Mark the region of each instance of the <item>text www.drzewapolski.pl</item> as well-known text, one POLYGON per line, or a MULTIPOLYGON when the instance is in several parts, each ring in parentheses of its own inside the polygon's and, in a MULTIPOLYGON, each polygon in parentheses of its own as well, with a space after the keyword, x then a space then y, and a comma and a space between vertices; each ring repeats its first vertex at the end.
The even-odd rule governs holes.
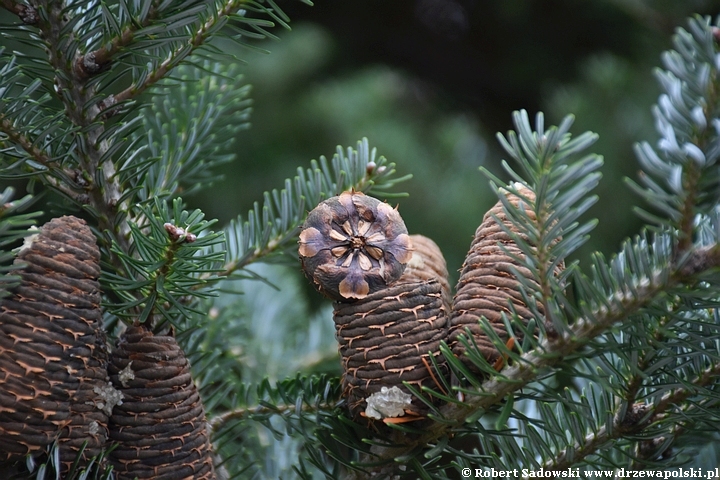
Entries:
POLYGON ((675 478, 680 479, 697 478, 708 479, 720 479, 720 468, 709 469, 695 468, 683 468, 664 470, 627 470, 623 468, 614 470, 580 471, 580 469, 548 470, 541 468, 537 470, 525 469, 500 470, 493 468, 462 468, 461 473, 464 478, 521 478, 525 479, 546 478, 576 478, 580 479, 603 478, 654 478, 667 480, 675 478))

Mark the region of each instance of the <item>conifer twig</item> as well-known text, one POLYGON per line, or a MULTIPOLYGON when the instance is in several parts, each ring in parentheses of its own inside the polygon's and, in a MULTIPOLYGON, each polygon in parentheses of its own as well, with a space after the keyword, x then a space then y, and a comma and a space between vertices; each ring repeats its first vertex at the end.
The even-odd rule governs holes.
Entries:
POLYGON ((7 10, 16 15, 27 25, 32 25, 37 24, 39 16, 35 7, 10 0, 1 0, 0 5, 7 10))
POLYGON ((213 29, 219 21, 232 14, 238 11, 247 0, 228 0, 223 6, 194 33, 189 41, 176 49, 153 71, 148 74, 141 83, 132 85, 115 95, 111 104, 118 103, 133 99, 165 77, 185 58, 203 45, 210 36, 213 29))
MULTIPOLYGON (((28 138, 20 132, 15 129, 10 119, 6 118, 0 114, 0 132, 4 133, 9 140, 18 145, 37 162, 50 170, 59 168, 54 165, 55 161, 49 157, 28 138)), ((66 185, 50 175, 45 174, 44 178, 49 185, 76 201, 80 201, 83 194, 76 192, 66 185)), ((65 176, 72 178, 72 172, 64 171, 65 176)))
MULTIPOLYGON (((211 430, 215 432, 221 429, 224 425, 233 420, 237 420, 245 418, 249 416, 258 415, 264 416, 269 414, 282 415, 296 413, 298 411, 296 405, 281 404, 271 407, 260 405, 249 407, 238 408, 218 415, 208 421, 211 430)), ((335 405, 321 403, 316 405, 311 405, 304 402, 300 410, 303 413, 323 411, 330 411, 334 409, 335 405)))
POLYGON ((299 227, 297 226, 293 229, 291 234, 285 232, 277 237, 270 240, 265 248, 257 249, 250 255, 244 258, 226 263, 223 267, 223 271, 220 275, 224 277, 228 277, 233 273, 277 251, 282 245, 284 239, 294 237, 299 227))
POLYGON ((6 135, 13 142, 20 146, 37 162, 49 168, 52 160, 28 138, 20 132, 15 129, 11 120, 0 114, 0 131, 6 135))
MULTIPOLYGON (((642 404, 634 404, 629 407, 624 417, 615 416, 613 428, 610 429, 606 426, 601 427, 598 432, 587 436, 584 444, 574 446, 572 459, 567 457, 568 449, 563 450, 542 466, 546 469, 555 470, 564 470, 572 466, 600 449, 609 442, 630 435, 637 435, 657 421, 662 420, 668 413, 674 405, 680 405, 695 393, 689 388, 685 387, 666 393, 656 405, 642 404)), ((693 381, 688 383, 694 387, 702 388, 709 385, 720 377, 720 362, 707 369, 693 381)))
POLYGON ((139 22, 134 22, 125 28, 120 35, 113 37, 109 42, 104 42, 103 46, 95 50, 79 56, 75 62, 75 66, 78 78, 84 79, 101 71, 121 49, 130 45, 135 38, 135 33, 138 29, 147 27, 158 16, 157 2, 154 0, 147 13, 146 17, 139 22))
POLYGON ((80 165, 89 180, 88 191, 88 201, 98 212, 99 230, 119 231, 118 242, 127 250, 129 228, 126 221, 117 222, 118 210, 122 208, 120 204, 121 190, 112 160, 103 158, 109 147, 108 141, 98 141, 105 130, 104 125, 96 121, 99 111, 98 107, 87 107, 96 93, 95 88, 86 88, 85 81, 76 74, 72 59, 66 57, 65 39, 65 28, 70 20, 67 16, 63 3, 46 0, 40 2, 47 15, 39 20, 38 25, 47 48, 49 62, 57 73, 54 78, 58 87, 60 100, 64 103, 68 118, 75 125, 81 127, 83 133, 77 136, 78 140, 82 145, 78 157, 80 165), (98 175, 102 176, 102 182, 97 181, 98 175))

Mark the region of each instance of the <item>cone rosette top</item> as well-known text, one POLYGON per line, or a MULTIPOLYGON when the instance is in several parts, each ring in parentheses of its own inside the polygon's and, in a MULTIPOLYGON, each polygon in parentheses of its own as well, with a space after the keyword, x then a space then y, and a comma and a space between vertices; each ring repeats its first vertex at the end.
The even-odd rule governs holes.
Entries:
POLYGON ((338 196, 327 199, 310 212, 302 228, 299 239, 299 253, 304 272, 320 292, 335 300, 346 301, 361 299, 390 285, 401 276, 412 254, 412 245, 403 221, 396 209, 385 203, 357 191, 347 191, 338 196))
POLYGON ((84 221, 70 216, 52 220, 27 238, 16 259, 25 265, 17 272, 22 281, 0 303, 0 460, 21 459, 24 455, 45 452, 56 439, 59 443, 62 468, 66 469, 75 459, 82 444, 88 442, 83 455, 86 460, 100 453, 106 442, 108 415, 119 398, 107 378, 107 350, 100 324, 101 319, 99 277, 99 253, 94 236, 84 221))

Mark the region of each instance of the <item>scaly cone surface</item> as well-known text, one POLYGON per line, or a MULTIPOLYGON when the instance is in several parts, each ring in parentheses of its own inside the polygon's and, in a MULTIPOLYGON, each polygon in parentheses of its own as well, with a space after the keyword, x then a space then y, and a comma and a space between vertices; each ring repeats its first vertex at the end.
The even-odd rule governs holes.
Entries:
MULTIPOLYGON (((453 303, 450 325, 449 345, 455 354, 464 361, 469 368, 475 370, 474 364, 465 356, 465 348, 457 338, 468 328, 480 351, 488 362, 493 363, 499 358, 499 353, 479 324, 480 318, 485 317, 494 331, 504 341, 510 339, 501 313, 512 319, 513 309, 525 326, 534 315, 531 308, 526 304, 520 289, 520 283, 514 271, 523 276, 531 289, 527 293, 530 298, 539 288, 530 270, 523 266, 519 260, 526 257, 506 229, 524 240, 529 240, 518 232, 503 210, 502 202, 498 201, 485 215, 482 223, 477 229, 468 254, 462 268, 453 303)), ((505 191, 511 204, 523 209, 530 220, 535 219, 534 207, 535 195, 531 190, 521 187, 518 191, 526 200, 505 191)), ((541 315, 545 315, 541 302, 535 302, 534 309, 541 315)), ((521 339, 519 332, 515 332, 517 337, 521 339)))
POLYGON ((446 261, 438 245, 431 239, 422 235, 414 234, 409 236, 413 247, 412 256, 398 282, 403 283, 415 281, 421 281, 436 280, 441 284, 443 300, 447 311, 449 313, 452 302, 452 292, 450 288, 446 261))
MULTIPOLYGON (((391 388, 396 387, 406 394, 410 393, 402 383, 406 381, 418 388, 425 386, 436 388, 435 374, 430 359, 431 354, 440 364, 439 344, 446 336, 447 314, 443 302, 441 284, 434 280, 419 282, 399 283, 370 295, 354 303, 335 303, 334 319, 344 373, 343 378, 344 395, 352 415, 357 418, 362 412, 369 416, 367 400, 371 395, 380 393, 383 387, 391 388)), ((379 416, 383 418, 401 416, 406 413, 422 415, 427 407, 414 396, 403 409, 394 414, 379 416)))
POLYGON ((57 439, 60 445, 61 461, 65 469, 74 461, 83 442, 88 442, 84 454, 86 460, 100 453, 106 442, 108 415, 118 398, 108 382, 105 338, 101 327, 100 288, 98 283, 100 254, 94 236, 84 221, 74 217, 66 216, 52 220, 27 238, 15 261, 26 265, 17 272, 21 279, 20 284, 0 304, 0 460, 17 460, 28 454, 42 454, 57 439))
POLYGON ((155 335, 143 326, 132 326, 124 333, 112 354, 109 370, 114 386, 123 393, 123 403, 115 408, 110 420, 110 440, 120 444, 109 455, 119 479, 148 479, 161 480, 184 479, 215 479, 205 412, 198 391, 191 378, 189 361, 173 336, 155 335))

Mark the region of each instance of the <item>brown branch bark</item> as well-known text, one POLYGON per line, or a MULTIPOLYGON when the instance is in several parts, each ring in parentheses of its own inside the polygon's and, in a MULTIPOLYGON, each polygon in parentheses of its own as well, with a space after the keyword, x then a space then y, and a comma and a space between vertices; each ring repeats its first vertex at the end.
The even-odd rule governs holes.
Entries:
POLYGON ((12 13, 18 16, 22 22, 28 25, 35 25, 39 20, 37 10, 33 6, 15 2, 12 0, 0 0, 0 6, 1 6, 12 13))

